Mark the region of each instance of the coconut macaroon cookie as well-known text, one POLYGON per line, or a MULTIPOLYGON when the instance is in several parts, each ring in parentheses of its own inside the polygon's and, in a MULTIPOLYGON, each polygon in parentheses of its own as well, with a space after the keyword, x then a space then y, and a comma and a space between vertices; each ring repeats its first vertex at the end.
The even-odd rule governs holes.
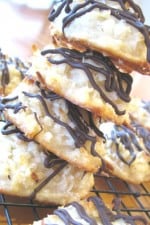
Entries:
POLYGON ((48 152, 40 145, 34 142, 29 140, 15 127, 9 122, 0 121, 0 147, 1 151, 0 164, 0 193, 1 193, 23 197, 29 197, 45 203, 62 204, 66 204, 72 201, 77 201, 84 197, 86 197, 93 186, 94 182, 93 174, 86 172, 75 167, 69 164, 65 161, 48 152))
POLYGON ((62 0, 60 1, 53 1, 49 16, 50 26, 50 34, 54 41, 56 43, 60 46, 64 46, 81 51, 84 51, 90 49, 106 54, 116 61, 120 68, 131 70, 135 70, 143 74, 150 74, 150 46, 149 27, 144 24, 144 17, 142 11, 138 5, 133 1, 125 0, 116 1, 90 0, 75 0, 71 1, 67 0, 62 0))
POLYGON ((105 144, 104 142, 105 147, 101 150, 100 154, 104 162, 105 169, 112 174, 128 182, 138 184, 146 181, 150 181, 150 141, 146 132, 141 135, 140 132, 135 132, 134 127, 130 129, 125 126, 119 126, 111 122, 101 122, 98 127, 100 131, 104 134, 105 140, 105 144))
POLYGON ((29 64, 22 61, 18 58, 13 58, 5 54, 0 50, 0 87, 0 95, 4 95, 3 96, 7 95, 13 91, 24 77, 29 67, 29 64))
POLYGON ((38 83, 34 83, 34 81, 26 77, 14 91, 8 96, 4 98, 1 98, 1 108, 4 112, 6 118, 17 126, 29 139, 33 139, 39 143, 45 148, 59 157, 84 170, 92 172, 96 172, 100 168, 101 164, 101 160, 98 153, 99 150, 102 146, 102 138, 98 140, 92 130, 88 127, 86 123, 78 111, 77 107, 72 104, 54 93, 49 91, 49 92, 42 88, 38 83))
POLYGON ((55 46, 51 46, 51 48, 47 47, 41 52, 35 48, 34 51, 34 55, 32 59, 32 66, 28 72, 35 80, 38 80, 42 83, 49 89, 62 96, 75 104, 88 110, 106 119, 110 119, 118 124, 129 123, 129 118, 127 113, 126 115, 126 109, 128 108, 128 104, 130 100, 130 93, 132 85, 132 77, 128 74, 123 73, 117 70, 113 63, 106 57, 99 53, 91 51, 88 51, 81 53, 75 50, 71 50, 66 48, 55 48, 55 46))
POLYGON ((52 224, 59 225, 77 224, 82 225, 132 225, 136 223, 136 222, 140 222, 140 224, 146 225, 147 221, 141 216, 131 216, 123 214, 120 213, 118 208, 118 212, 116 213, 109 209, 100 198, 95 196, 92 196, 87 199, 83 200, 79 202, 73 202, 63 207, 59 207, 55 210, 54 210, 53 214, 50 214, 46 217, 41 220, 33 222, 33 225, 54 225, 52 224))

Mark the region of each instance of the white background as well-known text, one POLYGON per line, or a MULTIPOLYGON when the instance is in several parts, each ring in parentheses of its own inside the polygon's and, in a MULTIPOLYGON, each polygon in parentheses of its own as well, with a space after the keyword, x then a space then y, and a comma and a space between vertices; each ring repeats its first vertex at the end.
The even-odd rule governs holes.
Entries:
POLYGON ((148 0, 140 0, 141 7, 144 13, 146 21, 147 22, 145 23, 150 25, 150 1, 148 0))

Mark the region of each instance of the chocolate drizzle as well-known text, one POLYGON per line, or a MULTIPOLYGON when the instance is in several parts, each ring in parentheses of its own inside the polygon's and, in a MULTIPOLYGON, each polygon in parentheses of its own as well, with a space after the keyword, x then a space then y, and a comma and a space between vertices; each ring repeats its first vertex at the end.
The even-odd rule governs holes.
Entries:
MULTIPOLYGON (((30 197, 31 199, 35 198, 36 194, 45 186, 47 186, 45 185, 56 176, 67 164, 67 162, 63 161, 59 161, 59 165, 60 164, 57 168, 55 168, 54 172, 53 172, 45 179, 37 186, 31 194, 30 197)), ((54 167, 56 163, 57 164, 58 164, 58 160, 57 163, 53 161, 52 162, 51 166, 49 161, 49 168, 54 167)))
MULTIPOLYGON (((86 140, 90 140, 92 144, 91 145, 91 153, 95 156, 99 156, 95 149, 96 138, 92 136, 88 135, 90 128, 88 123, 85 119, 83 115, 81 113, 78 107, 70 102, 68 101, 66 101, 68 108, 68 115, 73 122, 74 122, 76 126, 75 130, 77 135, 76 143, 77 142, 79 141, 81 146, 85 143, 86 140)), ((86 113, 86 111, 83 112, 86 113)))
POLYGON ((104 139, 104 142, 106 142, 106 139, 102 131, 101 132, 99 128, 98 130, 98 128, 95 124, 94 119, 93 121, 93 116, 91 112, 88 112, 89 122, 90 126, 98 136, 104 139))
POLYGON ((28 63, 28 65, 23 62, 17 57, 15 58, 14 59, 15 68, 20 72, 22 80, 24 78, 28 69, 30 65, 28 63))
MULTIPOLYGON (((45 179, 36 187, 30 197, 31 199, 35 198, 35 195, 54 177, 67 165, 67 162, 59 158, 53 154, 45 151, 45 155, 46 155, 44 162, 44 166, 47 168, 54 168, 54 171, 45 179)), ((25 136, 23 132, 22 132, 10 122, 3 120, 5 121, 0 121, 4 123, 4 125, 1 130, 1 132, 3 135, 7 135, 16 134, 17 137, 23 141, 27 142, 34 141, 30 139, 29 139, 25 136)))
MULTIPOLYGON (((110 223, 118 219, 122 219, 127 223, 132 224, 130 225, 135 225, 135 221, 140 221, 145 225, 147 225, 147 221, 141 216, 134 216, 124 215, 120 213, 114 214, 106 207, 101 199, 97 197, 91 197, 90 196, 89 201, 92 201, 96 207, 97 211, 98 209, 99 217, 100 217, 103 224, 106 225, 112 225, 112 223, 110 223)), ((119 213, 119 210, 118 211, 119 213)))
POLYGON ((101 219, 102 223, 102 224, 107 225, 112 225, 111 221, 115 220, 114 216, 111 211, 110 212, 104 204, 103 201, 99 198, 94 197, 90 197, 88 200, 93 202, 96 207, 97 211, 98 209, 99 218, 101 219))
POLYGON ((3 88, 3 92, 5 92, 5 87, 9 82, 10 80, 9 75, 9 71, 6 59, 6 57, 1 51, 0 49, 0 58, 1 64, 0 68, 1 66, 2 75, 1 80, 1 84, 3 88))
POLYGON ((123 73, 117 70, 117 68, 116 68, 108 57, 104 57, 102 54, 95 52, 91 51, 87 51, 83 53, 78 52, 74 50, 70 50, 65 48, 58 48, 56 49, 51 49, 45 50, 40 53, 43 55, 49 54, 53 54, 55 55, 59 54, 64 57, 62 58, 64 59, 53 59, 53 57, 48 55, 47 59, 50 63, 58 65, 61 64, 65 63, 74 68, 76 68, 84 71, 94 89, 98 91, 100 95, 104 100, 106 102, 110 104, 118 115, 122 115, 126 112, 118 109, 118 107, 105 93, 106 90, 107 93, 114 91, 118 94, 118 95, 123 101, 128 102, 130 101, 130 97, 129 95, 131 90, 132 82, 132 78, 129 74, 123 73), (93 74, 95 72, 97 72, 105 76, 106 80, 105 78, 104 86, 105 91, 97 84, 93 74), (93 61, 91 62, 87 61, 89 60, 93 61))
POLYGON ((76 208, 77 211, 80 217, 91 225, 97 225, 96 221, 88 216, 85 210, 80 204, 76 202, 72 202, 71 205, 76 208))
MULTIPOLYGON (((108 130, 111 129, 111 130, 110 134, 104 131, 103 132, 103 128, 100 128, 99 130, 104 133, 105 141, 107 144, 107 141, 111 140, 111 142, 115 145, 115 149, 118 156, 120 160, 129 166, 133 163, 136 158, 136 151, 144 151, 143 147, 138 139, 138 136, 142 135, 141 136, 143 139, 146 148, 149 150, 150 144, 149 137, 147 137, 147 135, 141 130, 140 130, 136 132, 127 127, 123 125, 117 125, 113 124, 113 128, 109 128, 109 126, 107 123, 106 126, 108 125, 108 130), (127 155, 126 153, 124 157, 125 150, 129 152, 127 159, 125 156, 127 155), (123 151, 121 146, 120 148, 120 142, 124 147, 123 151), (140 131, 142 134, 139 135, 140 131)), ((105 122, 104 123, 105 125, 105 122)), ((98 136, 98 133, 97 134, 98 136)))
POLYGON ((7 98, 0 98, 0 112, 3 112, 5 108, 6 109, 11 109, 15 110, 13 112, 16 114, 19 110, 27 108, 25 107, 27 106, 23 106, 21 102, 18 102, 14 104, 6 103, 14 100, 15 100, 19 97, 17 96, 10 98, 5 97, 7 98))
POLYGON ((66 225, 71 225, 69 224, 77 225, 81 225, 83 224, 73 219, 69 213, 69 211, 68 213, 65 209, 61 209, 57 210, 58 209, 54 210, 54 214, 58 216, 64 223, 66 225))
MULTIPOLYGON (((23 91, 23 94, 28 97, 33 98, 38 98, 41 103, 47 116, 49 116, 53 121, 54 119, 54 122, 66 128, 74 140, 75 142, 75 146, 77 147, 81 147, 86 141, 87 140, 94 141, 94 142, 96 141, 94 137, 90 136, 83 131, 85 130, 82 130, 77 127, 74 129, 66 123, 62 121, 56 117, 49 111, 48 106, 42 95, 38 94, 34 94, 28 93, 23 91)), ((50 100, 52 97, 51 95, 50 100)), ((70 105, 71 107, 71 102, 70 105)), ((49 94, 50 96, 50 93, 49 94)))
POLYGON ((137 128, 136 129, 136 132, 139 137, 142 138, 144 144, 147 151, 150 153, 150 130, 147 129, 139 124, 135 122, 133 122, 133 127, 137 128))
MULTIPOLYGON (((56 209, 54 212, 54 214, 58 216, 65 224, 66 225, 71 225, 69 224, 77 225, 81 225, 83 224, 77 221, 75 220, 77 219, 72 218, 72 217, 67 210, 66 211, 64 207, 64 209, 56 209)), ((72 205, 77 211, 77 212, 81 219, 85 221, 91 225, 97 225, 96 221, 93 218, 89 217, 84 208, 80 204, 76 202, 72 202, 72 203, 68 205, 72 205)))
POLYGON ((4 135, 8 135, 13 134, 18 132, 18 129, 15 127, 14 127, 12 123, 8 121, 6 121, 6 122, 2 129, 1 128, 1 133, 4 135))
POLYGON ((122 10, 126 11, 128 13, 130 6, 134 12, 134 14, 132 14, 140 20, 140 21, 144 23, 145 22, 145 18, 141 9, 140 6, 137 5, 134 1, 130 0, 113 0, 113 1, 119 2, 120 6, 121 6, 122 10), (129 4, 129 8, 128 6, 129 4))
POLYGON ((135 4, 132 0, 127 0, 125 1, 121 0, 117 1, 120 5, 122 9, 116 9, 96 0, 89 0, 85 1, 82 3, 76 4, 72 9, 70 5, 74 1, 65 0, 63 1, 61 1, 61 2, 57 9, 53 9, 50 13, 49 17, 48 17, 50 21, 54 21, 56 17, 58 17, 62 10, 64 9, 67 14, 63 19, 62 24, 62 30, 64 34, 65 35, 64 31, 67 25, 77 18, 82 16, 87 13, 95 9, 104 10, 110 10, 111 14, 112 15, 119 20, 123 19, 124 20, 129 24, 139 30, 143 35, 145 39, 145 43, 147 47, 147 61, 150 62, 150 44, 149 31, 146 25, 144 25, 144 17, 142 13, 142 11, 139 6, 135 4), (128 3, 132 8, 134 12, 134 13, 129 12, 127 6, 128 3))
POLYGON ((41 92, 41 95, 46 99, 48 99, 52 101, 59 99, 62 99, 62 97, 51 91, 50 90, 48 91, 41 87, 41 85, 39 81, 36 81, 35 84, 37 85, 41 92))
MULTIPOLYGON (((94 196, 90 197, 87 200, 93 202, 97 211, 98 211, 99 218, 100 220, 103 225, 112 225, 115 220, 122 219, 127 223, 133 225, 135 225, 135 222, 138 221, 142 222, 142 224, 147 225, 147 221, 141 216, 132 216, 126 215, 119 213, 119 209, 117 213, 118 214, 113 214, 112 211, 107 208, 104 203, 99 197, 94 196)), ((80 219, 73 218, 70 214, 69 211, 64 208, 59 208, 54 211, 54 214, 58 216, 64 223, 66 225, 71 225, 69 224, 78 225, 82 225, 83 223, 78 221, 82 219, 83 220, 91 225, 98 225, 98 221, 96 220, 92 217, 87 214, 83 206, 76 202, 72 202, 70 205, 74 207, 76 210, 78 214, 80 219)), ((66 208, 68 206, 67 204, 66 208)))
POLYGON ((138 141, 136 135, 133 131, 128 128, 124 126, 120 126, 114 125, 115 126, 113 132, 112 130, 111 137, 112 141, 116 144, 116 151, 118 156, 125 164, 130 165, 135 160, 136 156, 134 149, 135 147, 138 151, 142 151, 143 150, 138 141), (119 140, 124 146, 127 151, 129 151, 130 155, 129 159, 125 159, 120 150, 119 144, 118 141, 118 137, 119 139, 119 140))
POLYGON ((5 123, 6 124, 2 127, 1 132, 3 135, 7 135, 16 134, 17 137, 22 140, 26 142, 29 142, 33 140, 27 138, 24 134, 23 132, 22 132, 10 122, 8 121, 1 121, 5 123))
POLYGON ((14 69, 15 68, 20 72, 21 78, 22 79, 23 79, 27 70, 29 66, 28 64, 28 66, 23 63, 19 58, 15 58, 13 59, 9 57, 8 57, 4 54, 2 52, 0 48, 0 69, 2 72, 1 80, 1 84, 3 88, 3 94, 5 94, 5 89, 8 84, 9 84, 10 80, 10 72, 9 67, 10 65, 14 65, 14 69))
POLYGON ((65 161, 59 158, 55 155, 49 152, 45 152, 46 156, 47 156, 44 161, 44 166, 47 168, 51 168, 56 165, 59 164, 66 162, 65 161))
MULTIPOLYGON (((40 102, 44 110, 46 115, 52 119, 56 123, 60 125, 61 126, 65 127, 70 134, 74 140, 75 145, 78 149, 79 148, 84 145, 88 139, 91 143, 91 153, 98 156, 96 151, 95 150, 96 137, 88 134, 90 129, 82 116, 79 112, 76 106, 69 102, 64 99, 64 103, 65 101, 67 108, 68 106, 68 115, 75 125, 75 127, 71 127, 70 125, 65 122, 64 122, 56 116, 51 113, 48 107, 49 100, 50 101, 54 101, 60 98, 62 98, 61 97, 50 91, 46 91, 41 88, 39 83, 36 83, 38 88, 39 88, 39 93, 35 94, 24 91, 22 92, 26 97, 31 98, 37 98, 40 102)), ((0 105, 1 112, 2 111, 6 109, 13 109, 13 112, 16 113, 21 109, 26 110, 26 106, 23 105, 22 102, 17 102, 10 104, 10 101, 14 102, 13 101, 18 99, 18 96, 17 96, 10 98, 4 97, 6 98, 1 98, 0 105)), ((41 127, 43 127, 38 118, 38 116, 34 111, 35 118, 37 122, 40 126, 42 131, 43 128, 41 127)), ((40 130, 38 133, 41 132, 40 130)))

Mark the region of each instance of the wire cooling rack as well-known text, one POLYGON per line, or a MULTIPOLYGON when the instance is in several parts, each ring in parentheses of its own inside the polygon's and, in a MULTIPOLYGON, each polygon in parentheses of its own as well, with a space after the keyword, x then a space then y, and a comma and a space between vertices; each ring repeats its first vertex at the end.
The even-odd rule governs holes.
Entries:
MULTIPOLYGON (((95 187, 90 191, 101 197, 105 203, 111 205, 114 199, 119 198, 121 201, 120 212, 130 215, 140 215, 147 219, 149 225, 150 223, 150 183, 146 183, 138 185, 134 185, 126 183, 126 182, 115 177, 109 177, 101 175, 95 175, 95 187)), ((32 201, 28 199, 20 198, 9 197, 4 195, 0 195, 0 225, 21 225, 32 224, 33 220, 38 220, 45 216, 49 213, 52 212, 55 207, 51 205, 43 205, 32 201)))

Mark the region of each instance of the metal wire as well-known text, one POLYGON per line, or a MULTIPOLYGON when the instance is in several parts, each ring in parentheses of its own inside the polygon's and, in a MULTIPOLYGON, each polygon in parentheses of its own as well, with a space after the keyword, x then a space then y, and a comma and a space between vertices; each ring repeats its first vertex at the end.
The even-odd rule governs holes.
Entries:
MULTIPOLYGON (((95 186, 91 192, 93 192, 100 197, 105 201, 106 199, 110 201, 110 199, 119 198, 121 199, 121 202, 120 211, 129 215, 131 215, 138 214, 144 216, 147 220, 149 224, 150 222, 150 184, 131 185, 115 177, 109 177, 101 175, 95 175, 95 186), (131 200, 134 204, 129 203, 128 199, 126 202, 127 197, 128 198, 132 199, 131 200)), ((0 197, 0 208, 2 208, 6 219, 6 224, 10 225, 17 224, 17 218, 15 218, 15 222, 13 224, 13 220, 12 217, 14 218, 13 214, 13 210, 10 210, 14 207, 22 208, 23 210, 26 208, 30 209, 33 216, 33 219, 30 223, 32 224, 33 220, 37 220, 38 220, 42 217, 40 213, 39 214, 39 209, 53 210, 54 206, 50 205, 46 205, 40 204, 30 200, 29 199, 24 202, 22 202, 21 198, 17 201, 8 201, 7 196, 1 194, 0 197)))

